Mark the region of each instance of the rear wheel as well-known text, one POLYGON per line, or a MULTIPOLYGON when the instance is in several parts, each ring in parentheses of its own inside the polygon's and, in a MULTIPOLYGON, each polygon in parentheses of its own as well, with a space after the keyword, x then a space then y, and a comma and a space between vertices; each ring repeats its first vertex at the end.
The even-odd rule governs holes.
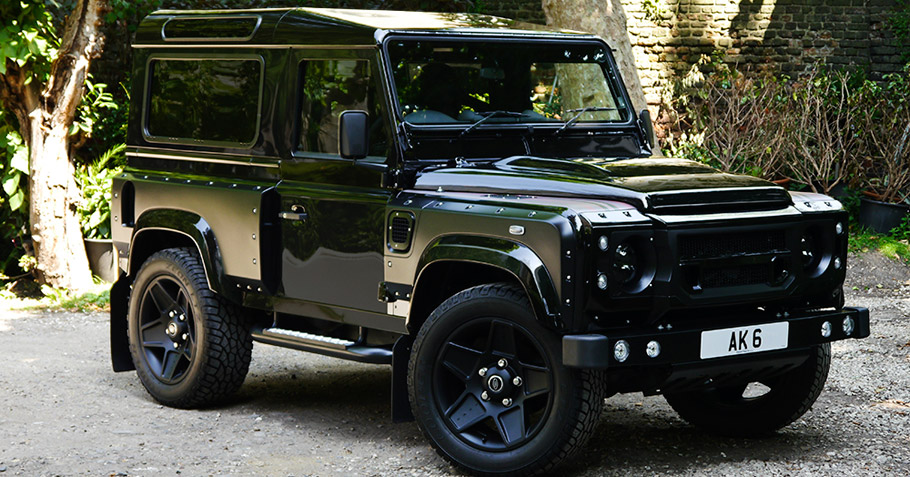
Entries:
POLYGON ((491 475, 528 475, 546 472, 575 453, 590 437, 602 409, 605 385, 601 373, 565 368, 560 362, 560 339, 538 323, 522 290, 506 283, 474 287, 459 293, 440 305, 423 325, 416 339, 409 364, 408 384, 413 411, 421 428, 441 455, 454 463, 475 473, 491 475))
POLYGON ((238 389, 246 376, 251 358, 252 342, 249 330, 244 326, 238 308, 213 293, 208 287, 205 272, 196 250, 180 248, 163 250, 152 255, 142 266, 136 276, 129 302, 128 325, 131 353, 140 381, 154 398, 165 405, 185 408, 209 405, 221 400, 238 389))
POLYGON ((686 421, 709 432, 728 436, 751 437, 767 435, 793 422, 807 412, 819 396, 827 378, 830 362, 830 344, 826 343, 811 348, 807 360, 796 368, 785 373, 758 383, 750 383, 695 392, 679 393, 666 393, 665 398, 672 408, 686 421))

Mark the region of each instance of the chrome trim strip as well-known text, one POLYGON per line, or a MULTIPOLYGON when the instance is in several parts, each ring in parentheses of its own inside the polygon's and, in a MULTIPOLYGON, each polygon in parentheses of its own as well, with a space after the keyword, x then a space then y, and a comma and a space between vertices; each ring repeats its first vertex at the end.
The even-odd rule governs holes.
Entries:
POLYGON ((125 156, 132 157, 144 157, 156 159, 166 159, 193 162, 201 162, 221 164, 240 165, 273 168, 278 168, 279 164, 274 164, 254 163, 249 160, 245 161, 241 161, 222 159, 208 158, 193 156, 194 157, 172 155, 135 152, 127 152, 125 156))
POLYGON ((768 211, 752 211, 729 213, 723 213, 688 215, 669 215, 647 214, 649 216, 657 220, 667 224, 676 224, 692 222, 694 223, 715 220, 723 221, 728 220, 749 219, 779 217, 790 217, 802 215, 799 210, 792 206, 786 207, 788 208, 768 211))

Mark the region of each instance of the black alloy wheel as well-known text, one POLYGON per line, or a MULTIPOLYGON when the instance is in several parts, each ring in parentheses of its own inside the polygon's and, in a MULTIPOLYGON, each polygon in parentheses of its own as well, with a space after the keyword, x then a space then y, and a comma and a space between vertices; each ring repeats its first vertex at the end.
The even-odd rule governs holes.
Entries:
POLYGON ((197 332, 194 314, 187 301, 188 295, 183 285, 172 276, 162 275, 153 279, 144 290, 139 302, 139 343, 145 363, 150 373, 160 382, 171 385, 178 383, 185 377, 193 360, 197 332))
POLYGON ((128 328, 131 355, 141 382, 156 400, 168 406, 185 408, 205 406, 219 402, 239 388, 246 376, 251 358, 252 341, 249 329, 245 326, 239 307, 228 302, 209 289, 204 267, 195 249, 175 248, 156 252, 143 263, 133 283, 128 312, 128 328))
POLYGON ((408 382, 412 410, 421 428, 441 455, 455 464, 479 475, 528 475, 546 473, 583 447, 598 421, 605 394, 603 373, 567 368, 560 363, 561 341, 555 332, 545 329, 537 320, 522 288, 507 284, 492 284, 474 287, 458 293, 439 306, 421 327, 411 353, 408 382))
POLYGON ((521 325, 492 317, 480 317, 456 329, 439 351, 433 379, 435 404, 444 417, 449 430, 466 443, 486 452, 517 448, 534 437, 549 415, 553 404, 551 367, 542 345, 521 325))
POLYGON ((831 352, 829 343, 810 347, 805 361, 793 369, 771 378, 758 382, 707 389, 702 391, 664 394, 668 404, 686 421, 701 429, 715 434, 738 437, 759 437, 768 435, 793 422, 808 411, 820 395, 829 372, 831 352))

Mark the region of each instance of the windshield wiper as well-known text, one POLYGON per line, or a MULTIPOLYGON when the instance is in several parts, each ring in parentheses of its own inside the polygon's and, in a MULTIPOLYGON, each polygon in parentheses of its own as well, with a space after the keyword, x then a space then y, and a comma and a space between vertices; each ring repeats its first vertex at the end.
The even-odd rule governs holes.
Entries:
POLYGON ((561 127, 554 132, 554 135, 558 135, 563 131, 575 124, 584 113, 598 111, 617 111, 619 108, 609 107, 602 107, 590 106, 592 107, 587 107, 567 110, 566 112, 573 113, 577 113, 571 118, 561 127))
POLYGON ((478 113, 477 114, 484 116, 469 126, 460 133, 459 137, 461 138, 484 122, 495 117, 522 117, 524 113, 502 110, 501 110, 478 113))

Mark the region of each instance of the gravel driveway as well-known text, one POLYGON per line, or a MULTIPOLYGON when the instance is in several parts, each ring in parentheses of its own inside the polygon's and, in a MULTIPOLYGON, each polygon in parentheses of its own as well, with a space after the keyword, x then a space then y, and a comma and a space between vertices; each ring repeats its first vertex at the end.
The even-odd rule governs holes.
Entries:
MULTIPOLYGON (((0 475, 82 475, 103 476, 212 475, 319 476, 338 475, 460 475, 431 450, 414 423, 392 424, 389 415, 389 368, 355 363, 257 344, 249 376, 235 401, 221 408, 189 411, 164 408, 151 400, 133 373, 112 374, 109 363, 107 315, 4 311, 0 313, 0 475)), ((852 261, 848 281, 848 303, 872 309, 872 335, 867 339, 835 343, 831 375, 819 400, 808 414, 770 439, 751 440, 715 437, 701 434, 680 420, 660 396, 643 398, 639 393, 610 397, 596 435, 586 451, 563 475, 910 475, 910 269, 872 257, 852 261)))

